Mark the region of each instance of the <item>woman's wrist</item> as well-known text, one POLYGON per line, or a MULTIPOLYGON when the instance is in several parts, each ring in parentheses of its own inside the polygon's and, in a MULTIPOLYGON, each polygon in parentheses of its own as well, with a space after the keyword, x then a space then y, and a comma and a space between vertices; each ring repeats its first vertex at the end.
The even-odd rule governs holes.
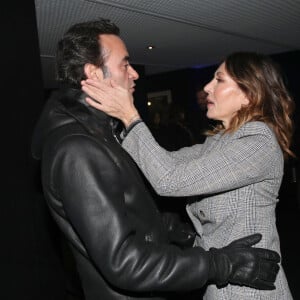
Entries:
POLYGON ((123 120, 123 122, 125 126, 126 129, 133 123, 137 120, 141 119, 141 118, 138 112, 136 112, 133 114, 128 118, 123 120))
POLYGON ((126 137, 133 128, 138 124, 144 121, 140 118, 139 118, 137 119, 136 119, 132 122, 131 122, 129 126, 125 128, 125 133, 124 137, 126 137))

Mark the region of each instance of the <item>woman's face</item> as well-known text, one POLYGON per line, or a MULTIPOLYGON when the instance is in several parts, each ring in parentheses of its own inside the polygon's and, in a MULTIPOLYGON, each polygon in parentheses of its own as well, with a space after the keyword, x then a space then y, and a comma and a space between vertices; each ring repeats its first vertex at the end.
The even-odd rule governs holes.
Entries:
POLYGON ((246 96, 233 79, 230 77, 225 68, 225 63, 222 63, 219 67, 215 73, 214 78, 204 87, 204 91, 208 94, 207 97, 207 118, 222 121, 225 128, 228 128, 231 120, 238 110, 243 106, 249 105, 249 101, 246 96))

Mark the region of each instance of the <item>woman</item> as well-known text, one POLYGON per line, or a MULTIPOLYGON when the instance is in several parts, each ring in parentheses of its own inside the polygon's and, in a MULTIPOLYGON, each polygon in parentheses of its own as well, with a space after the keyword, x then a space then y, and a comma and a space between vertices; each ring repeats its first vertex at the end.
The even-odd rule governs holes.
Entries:
MULTIPOLYGON (((294 106, 276 66, 268 57, 254 53, 235 53, 228 56, 215 73, 214 78, 203 88, 207 94, 207 118, 219 121, 219 125, 209 132, 204 144, 199 144, 173 152, 169 152, 161 148, 155 141, 134 107, 132 97, 123 90, 112 83, 111 87, 95 82, 83 82, 83 90, 101 104, 95 102, 89 98, 87 100, 90 105, 122 120, 128 131, 122 145, 130 154, 159 194, 167 196, 184 196, 201 195, 203 200, 187 204, 187 211, 199 235, 194 245, 206 248, 221 247, 239 237, 256 232, 262 233, 263 237, 260 246, 280 251, 280 244, 275 222, 275 209, 279 190, 283 176, 284 158, 294 155, 290 149, 292 130, 291 116, 294 106)), ((276 280, 276 289, 272 291, 260 291, 245 287, 230 285, 223 287, 209 285, 203 299, 258 299, 287 300, 292 299, 284 272, 281 268, 276 280)))

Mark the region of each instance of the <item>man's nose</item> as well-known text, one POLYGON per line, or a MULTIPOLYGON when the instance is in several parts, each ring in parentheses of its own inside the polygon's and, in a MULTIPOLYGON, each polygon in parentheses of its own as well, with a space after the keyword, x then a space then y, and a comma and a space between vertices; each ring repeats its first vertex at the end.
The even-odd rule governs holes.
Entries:
POLYGON ((134 79, 132 80, 137 80, 139 77, 139 75, 135 69, 131 66, 129 68, 129 72, 130 78, 134 79))

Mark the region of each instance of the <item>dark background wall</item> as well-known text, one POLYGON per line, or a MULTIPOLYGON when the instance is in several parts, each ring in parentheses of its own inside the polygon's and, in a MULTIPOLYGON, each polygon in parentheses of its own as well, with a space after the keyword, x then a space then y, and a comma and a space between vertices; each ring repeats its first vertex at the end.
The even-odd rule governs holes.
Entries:
MULTIPOLYGON (((59 234, 46 208, 39 183, 39 166, 30 156, 30 142, 33 129, 49 91, 45 90, 43 86, 39 56, 38 38, 36 25, 34 0, 15 2, 4 1, 1 5, 1 63, 2 69, 1 76, 2 98, 1 106, 2 142, 2 187, 0 217, 1 223, 1 278, 0 299, 45 300, 76 299, 75 294, 79 295, 80 291, 73 290, 74 285, 68 273, 68 260, 65 256, 64 246, 61 242, 59 234)), ((146 93, 164 90, 172 90, 172 101, 183 106, 187 113, 187 118, 192 129, 197 134, 197 129, 207 125, 205 115, 196 104, 195 92, 198 85, 207 82, 215 71, 214 67, 198 70, 184 70, 146 77, 143 66, 135 66, 141 76, 135 96, 138 109, 147 121, 148 111, 146 103, 146 93)), ((299 288, 296 282, 300 250, 296 239, 299 227, 299 194, 299 183, 293 182, 292 169, 295 165, 299 174, 299 165, 295 162, 287 166, 287 172, 283 184, 278 212, 278 225, 282 242, 283 262, 295 299, 300 298, 299 288)), ((293 96, 299 99, 299 90, 296 73, 299 72, 299 52, 275 56, 283 64, 293 96)), ((295 142, 295 152, 299 153, 299 130, 295 142)), ((299 125, 299 108, 295 119, 299 125)))
POLYGON ((63 274, 55 240, 57 238, 56 229, 51 220, 45 207, 38 184, 38 165, 31 159, 30 150, 30 141, 33 128, 43 103, 43 86, 40 66, 34 0, 16 2, 10 1, 0 2, 1 21, 1 45, 0 49, 1 57, 1 153, 2 161, 1 166, 2 180, 0 217, 1 223, 1 238, 0 299, 11 300, 17 299, 32 300, 64 299, 65 287, 63 274))

